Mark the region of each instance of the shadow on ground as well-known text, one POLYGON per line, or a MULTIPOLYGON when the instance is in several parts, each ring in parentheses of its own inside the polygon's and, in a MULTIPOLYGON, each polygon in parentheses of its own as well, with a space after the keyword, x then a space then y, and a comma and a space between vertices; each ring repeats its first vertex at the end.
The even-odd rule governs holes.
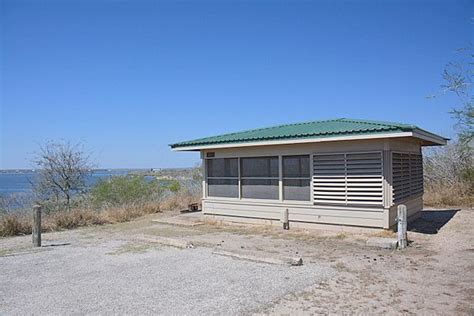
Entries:
POLYGON ((458 209, 454 210, 430 210, 422 211, 420 217, 413 221, 408 224, 408 231, 416 232, 426 234, 437 234, 440 229, 447 223, 451 220, 451 218, 460 210, 458 209))
POLYGON ((70 245, 72 244, 68 242, 66 243, 55 243, 43 245, 40 247, 51 247, 66 246, 70 245))

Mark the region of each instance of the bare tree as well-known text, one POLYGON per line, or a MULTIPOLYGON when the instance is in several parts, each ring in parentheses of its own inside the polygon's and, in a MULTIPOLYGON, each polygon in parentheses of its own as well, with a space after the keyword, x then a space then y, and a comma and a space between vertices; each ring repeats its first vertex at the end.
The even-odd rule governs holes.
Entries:
POLYGON ((443 76, 444 82, 441 86, 443 94, 450 93, 454 94, 456 96, 459 103, 452 107, 451 114, 457 121, 456 125, 459 140, 465 149, 471 149, 473 145, 472 142, 474 138, 474 98, 472 94, 473 86, 474 64, 474 55, 472 52, 472 47, 465 48, 457 50, 462 54, 462 58, 457 61, 449 63, 445 68, 443 72, 443 76))
POLYGON ((40 149, 35 158, 34 161, 39 170, 38 178, 34 185, 35 191, 42 196, 49 199, 54 198, 56 202, 64 200, 67 209, 70 210, 71 199, 75 194, 84 192, 86 185, 85 180, 87 175, 91 174, 92 166, 89 154, 84 152, 82 144, 79 143, 75 144, 64 142, 48 142, 40 147, 40 149))
POLYGON ((473 156, 474 122, 474 100, 473 93, 474 56, 471 46, 457 51, 462 55, 460 59, 447 65, 443 71, 442 75, 444 82, 441 86, 441 94, 453 94, 455 102, 451 108, 450 114, 457 121, 455 126, 457 134, 455 141, 442 148, 425 150, 424 161, 425 189, 430 197, 437 196, 441 200, 450 201, 456 204, 471 203, 474 190, 474 160, 473 156))
POLYGON ((454 143, 448 145, 443 148, 433 148, 429 150, 425 158, 424 165, 425 182, 429 185, 434 184, 443 185, 449 187, 459 184, 466 183, 466 187, 473 184, 468 182, 472 180, 472 174, 474 160, 470 152, 459 149, 462 145, 458 143, 454 143))

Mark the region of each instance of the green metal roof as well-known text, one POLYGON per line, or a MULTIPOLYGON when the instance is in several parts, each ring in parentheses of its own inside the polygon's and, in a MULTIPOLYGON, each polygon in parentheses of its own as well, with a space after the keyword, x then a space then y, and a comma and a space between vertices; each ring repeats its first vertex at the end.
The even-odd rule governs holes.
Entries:
POLYGON ((365 135, 381 133, 387 133, 408 132, 420 129, 413 125, 388 122, 341 118, 340 119, 316 121, 300 123, 281 125, 270 127, 243 131, 198 139, 171 144, 171 148, 181 148, 212 145, 219 145, 236 143, 266 141, 301 139, 308 138, 322 138, 340 136, 365 135))

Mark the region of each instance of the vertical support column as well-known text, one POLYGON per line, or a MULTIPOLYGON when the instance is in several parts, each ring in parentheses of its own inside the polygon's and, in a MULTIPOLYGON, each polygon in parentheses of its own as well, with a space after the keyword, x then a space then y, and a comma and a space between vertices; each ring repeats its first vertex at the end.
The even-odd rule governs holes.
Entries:
POLYGON ((344 153, 344 183, 345 187, 344 191, 345 201, 345 205, 349 204, 348 203, 348 182, 347 167, 348 163, 347 162, 347 153, 344 153))
POLYGON ((203 192, 202 193, 202 197, 203 199, 207 197, 207 163, 204 152, 203 151, 201 155, 202 161, 202 171, 203 175, 202 188, 203 192))
POLYGON ((383 167, 383 203, 385 208, 389 208, 393 205, 392 172, 392 162, 391 151, 387 150, 384 150, 383 153, 382 165, 383 167))
POLYGON ((393 189, 392 182, 393 184, 392 175, 392 153, 389 149, 388 143, 386 140, 384 148, 382 152, 382 185, 384 214, 383 218, 384 222, 384 228, 387 229, 393 225, 393 220, 395 216, 392 211, 391 215, 390 209, 393 205, 393 189))
POLYGON ((283 160, 281 155, 278 156, 279 162, 279 201, 283 201, 284 198, 283 193, 283 160))
POLYGON ((33 246, 36 247, 41 247, 41 206, 37 205, 36 204, 33 208, 33 217, 32 234, 32 238, 33 246))
POLYGON ((309 165, 310 175, 310 200, 314 205, 314 183, 313 179, 314 175, 314 154, 310 154, 310 160, 309 158, 310 167, 309 165))
POLYGON ((407 209, 406 205, 400 204, 397 209, 398 213, 397 222, 398 220, 398 228, 397 232, 398 246, 401 250, 407 247, 407 209))
POLYGON ((237 158, 238 166, 238 198, 241 199, 242 199, 242 188, 241 171, 241 161, 240 157, 237 158))

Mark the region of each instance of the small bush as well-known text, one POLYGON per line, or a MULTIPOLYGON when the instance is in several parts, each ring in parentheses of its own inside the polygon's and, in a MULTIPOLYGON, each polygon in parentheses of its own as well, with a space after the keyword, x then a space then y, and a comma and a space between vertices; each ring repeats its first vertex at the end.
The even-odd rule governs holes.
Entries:
POLYGON ((104 207, 125 205, 134 203, 138 201, 143 201, 151 199, 154 195, 159 195, 161 190, 159 183, 156 179, 148 180, 141 176, 117 176, 109 179, 98 182, 91 190, 91 199, 94 206, 99 207, 104 207))
POLYGON ((31 221, 26 217, 13 214, 9 214, 7 215, 3 215, 0 219, 0 236, 2 237, 19 235, 26 234, 30 234, 32 230, 31 221))
POLYGON ((175 193, 179 191, 181 188, 181 184, 176 180, 172 180, 172 181, 167 187, 171 192, 175 192, 175 193))

